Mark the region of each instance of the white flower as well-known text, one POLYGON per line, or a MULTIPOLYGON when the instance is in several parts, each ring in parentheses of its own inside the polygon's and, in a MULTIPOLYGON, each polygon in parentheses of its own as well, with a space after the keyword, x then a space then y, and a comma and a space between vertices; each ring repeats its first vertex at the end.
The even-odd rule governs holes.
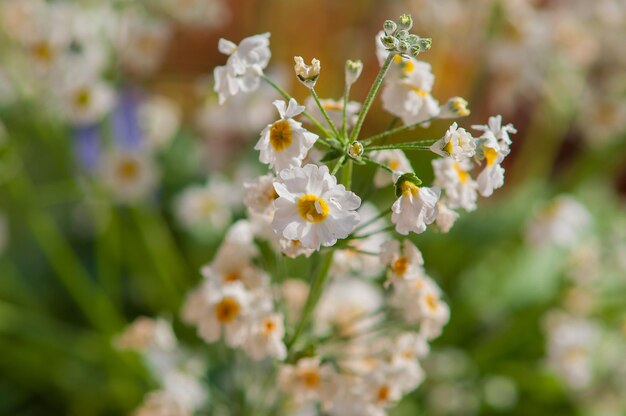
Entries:
MULTIPOLYGON (((404 124, 409 125, 428 120, 435 117, 439 114, 439 103, 432 97, 431 92, 434 81, 434 77, 431 72, 431 65, 411 58, 400 62, 398 71, 399 75, 390 77, 383 88, 381 96, 384 109, 394 115, 401 118, 404 124)), ((421 125, 427 126, 428 122, 421 125)), ((399 54, 396 58, 400 58, 399 54)))
POLYGON ((452 227, 460 215, 455 211, 450 209, 444 202, 440 200, 437 204, 438 212, 436 220, 436 224, 442 233, 447 233, 452 227))
POLYGON ((500 165, 506 155, 502 153, 501 149, 495 141, 489 141, 491 145, 485 144, 482 145, 482 151, 485 161, 485 166, 477 178, 478 185, 478 189, 481 195, 485 197, 491 196, 494 190, 503 186, 504 182, 504 174, 505 170, 500 165))
POLYGON ((372 283, 356 278, 346 278, 333 281, 325 291, 315 311, 315 321, 316 332, 323 333, 332 330, 341 335, 348 336, 365 330, 375 323, 374 313, 383 306, 383 298, 380 289, 372 283))
POLYGON ((299 240, 293 240, 284 238, 280 238, 279 243, 281 252, 291 258, 294 258, 303 255, 306 257, 310 257, 315 251, 315 249, 309 248, 304 247, 299 240))
POLYGON ((145 198, 151 194, 156 187, 158 179, 158 173, 157 168, 152 159, 148 154, 141 152, 130 152, 117 151, 105 155, 100 164, 100 172, 101 180, 105 185, 115 196, 120 202, 134 202, 145 198))
POLYGON ((338 185, 335 177, 330 174, 326 166, 307 165, 303 168, 295 167, 281 171, 278 180, 274 186, 279 197, 275 202, 276 210, 272 225, 276 233, 289 240, 298 240, 304 248, 318 249, 322 246, 333 246, 338 239, 347 237, 359 222, 359 215, 356 211, 361 202, 359 197, 353 193, 345 190, 344 185, 338 185))
POLYGON ((416 279, 424 275, 423 265, 424 263, 423 256, 417 247, 409 240, 403 240, 402 243, 397 240, 390 240, 382 247, 382 251, 380 257, 382 263, 388 267, 387 278, 387 284, 416 279))
POLYGON ((129 349, 140 351, 151 349, 166 350, 173 350, 176 346, 177 342, 170 323, 163 319, 153 319, 145 317, 139 317, 131 324, 126 328, 124 332, 115 339, 115 346, 120 349, 124 350, 129 349))
POLYGON ((438 119, 445 119, 454 118, 465 117, 470 115, 470 111, 467 107, 468 103, 466 100, 461 97, 451 97, 445 104, 440 107, 440 111, 438 115, 438 119))
POLYGON ((212 175, 205 185, 193 185, 186 188, 175 200, 175 208, 176 218, 180 224, 191 230, 197 227, 202 229, 213 228, 223 229, 230 223, 232 216, 231 211, 234 206, 234 201, 231 200, 232 190, 232 185, 226 182, 222 177, 212 175))
POLYGON ((421 233, 426 230, 426 225, 434 222, 437 216, 437 202, 440 196, 440 190, 436 188, 420 187, 408 180, 403 180, 400 184, 396 184, 396 188, 399 188, 400 194, 398 198, 392 206, 392 221, 396 226, 396 231, 402 235, 406 235, 410 232, 421 233))
POLYGON ((444 157, 451 157, 458 162, 471 157, 476 153, 476 141, 464 128, 458 128, 456 121, 450 127, 443 138, 434 143, 431 147, 431 150, 435 153, 444 157))
POLYGON ((269 47, 269 33, 252 36, 244 39, 237 45, 230 41, 224 39, 220 39, 218 45, 219 52, 230 55, 225 66, 216 67, 214 71, 215 85, 214 89, 219 95, 219 101, 221 105, 228 98, 236 95, 240 92, 250 92, 256 90, 260 83, 260 77, 269 62, 271 55, 269 47))
POLYGON ((299 81, 308 88, 310 89, 314 87, 318 78, 319 78, 321 68, 320 65, 320 60, 313 58, 310 66, 305 64, 303 58, 299 56, 295 56, 294 59, 295 63, 294 70, 299 81))
POLYGON ((256 318, 251 324, 250 334, 244 345, 245 352, 257 361, 266 357, 271 357, 280 360, 285 360, 287 353, 286 347, 283 341, 284 335, 284 327, 282 314, 272 313, 256 318))
POLYGON ((146 397, 141 405, 132 414, 132 416, 155 416, 159 415, 178 416, 191 416, 192 412, 188 409, 187 409, 180 403, 168 392, 164 390, 160 390, 152 392, 146 397))
MULTIPOLYGON (((319 99, 320 103, 327 113, 333 124, 338 128, 343 124, 343 100, 323 99, 319 99)), ((355 124, 361 107, 360 103, 353 101, 348 101, 346 108, 346 126, 348 130, 355 124)), ((312 97, 308 97, 304 103, 308 111, 314 119, 321 120, 325 125, 327 123, 319 108, 312 97)))
POLYGON ((450 158, 434 159, 432 163, 435 176, 434 185, 442 188, 445 192, 447 204, 451 208, 461 208, 467 211, 472 211, 476 209, 477 191, 478 185, 471 177, 469 171, 471 168, 471 162, 467 159, 460 162, 457 162, 450 158))
MULTIPOLYGON (((398 174, 413 171, 410 163, 403 151, 399 149, 394 149, 392 150, 384 150, 371 152, 371 158, 376 161, 387 166, 398 174)), ((378 169, 374 177, 374 185, 377 187, 383 187, 393 183, 393 178, 391 173, 382 169, 378 169)))
POLYGON ((355 83, 360 76, 362 72, 363 68, 363 63, 359 60, 353 61, 347 59, 345 69, 345 83, 348 88, 355 83))
POLYGON ((489 117, 487 125, 473 125, 472 128, 484 132, 481 137, 488 138, 486 139, 492 138, 496 140, 499 145, 502 152, 508 153, 509 146, 512 142, 508 133, 517 133, 517 131, 512 124, 502 125, 502 115, 496 115, 498 116, 489 117))
POLYGON ((168 24, 163 21, 148 18, 132 10, 121 17, 122 19, 117 46, 122 65, 139 74, 144 75, 152 73, 157 70, 165 54, 172 31, 168 24))
POLYGON ((257 178, 253 181, 248 181, 243 184, 246 192, 244 198, 244 203, 250 212, 260 215, 267 218, 271 221, 274 213, 274 201, 278 196, 274 188, 274 182, 276 179, 273 174, 268 174, 257 178))
POLYGON ((183 25, 189 25, 198 28, 214 28, 222 26, 229 23, 231 19, 230 12, 228 8, 228 2, 224 0, 213 0, 209 1, 203 0, 161 0, 160 2, 165 12, 169 14, 183 25))
POLYGON ((332 392, 330 384, 334 375, 334 371, 328 364, 320 365, 320 359, 316 357, 300 359, 295 365, 283 365, 279 368, 278 379, 278 385, 283 390, 292 393, 296 402, 301 403, 312 400, 323 400, 330 396, 332 392))
POLYGON ((77 125, 88 124, 93 123, 98 121, 111 111, 115 103, 115 97, 114 92, 110 85, 99 79, 90 78, 81 74, 76 77, 69 78, 67 84, 61 86, 59 91, 60 97, 60 109, 64 117, 71 123, 77 125))
POLYGON ((156 150, 164 149, 171 140, 179 127, 181 114, 180 109, 174 102, 167 98, 160 96, 153 96, 140 104, 138 111, 138 119, 145 141, 149 148, 156 150))
POLYGON ((584 205, 570 196, 562 195, 557 197, 535 215, 527 230, 527 238, 529 242, 538 245, 550 243, 565 247, 571 247, 582 241, 586 237, 590 230, 592 225, 592 216, 584 205))
POLYGON ((277 100, 273 102, 279 112, 281 119, 269 125, 262 131, 260 140, 256 144, 255 149, 260 151, 260 162, 268 164, 278 172, 286 168, 300 166, 303 160, 318 138, 316 134, 310 132, 303 128, 300 122, 293 120, 293 118, 304 111, 305 106, 298 106, 296 101, 292 98, 287 106, 285 102, 281 100, 277 100))
POLYGON ((394 340, 391 353, 392 357, 391 359, 392 365, 398 366, 402 366, 421 358, 426 357, 430 350, 427 340, 423 336, 418 333, 410 332, 406 332, 401 334, 394 340))
POLYGON ((250 295, 245 289, 241 282, 235 282, 221 287, 213 284, 204 284, 189 295, 183 311, 183 317, 187 323, 195 324, 198 328, 198 335, 208 343, 212 343, 218 341, 224 331, 226 343, 231 347, 241 346, 245 342, 247 335, 246 314, 247 316, 250 300, 250 295))

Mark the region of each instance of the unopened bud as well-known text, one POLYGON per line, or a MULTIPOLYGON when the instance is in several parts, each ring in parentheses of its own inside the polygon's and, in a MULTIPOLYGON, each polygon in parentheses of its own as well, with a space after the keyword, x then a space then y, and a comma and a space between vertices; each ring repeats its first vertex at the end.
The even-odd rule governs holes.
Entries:
POLYGON ((403 14, 399 17, 398 24, 399 28, 402 29, 409 30, 411 29, 413 25, 413 21, 411 15, 407 14, 403 14))
POLYGON ((432 44, 432 39, 428 38, 420 38, 419 42, 418 43, 419 46, 422 51, 426 51, 430 49, 432 44))
POLYGON ((409 43, 404 41, 400 41, 397 49, 400 53, 408 53, 411 47, 409 43))
POLYGON ((348 149, 348 153, 350 157, 354 158, 358 158, 363 154, 364 150, 364 147, 361 142, 355 141, 350 144, 350 145, 348 149))
POLYGON ((397 25, 394 21, 388 20, 386 20, 383 25, 383 29, 386 35, 390 36, 394 34, 397 29, 397 25))
POLYGON ((468 108, 468 102, 461 97, 451 97, 445 104, 441 106, 440 111, 438 118, 443 119, 449 119, 468 116, 470 114, 470 110, 468 108))
POLYGON ((405 39, 409 44, 413 45, 417 45, 419 43, 420 39, 419 35, 411 34, 405 39))
POLYGON ((412 46, 410 49, 410 54, 415 58, 420 54, 421 50, 419 46, 412 46))
POLYGON ((408 31, 409 30, 402 29, 404 30, 398 30, 396 34, 395 33, 395 37, 401 41, 407 41, 410 35, 408 31))
POLYGON ((294 58, 295 64, 294 69, 297 76, 301 83, 303 83, 306 87, 310 89, 314 87, 316 82, 319 77, 321 68, 320 61, 314 58, 311 62, 311 65, 306 65, 304 62, 302 57, 296 56, 294 58))
POLYGON ((351 86, 359 78, 362 72, 363 66, 362 62, 359 60, 353 61, 347 59, 345 69, 345 77, 346 85, 351 86))
POLYGON ((381 39, 383 45, 386 49, 391 50, 395 50, 397 45, 398 41, 395 37, 391 36, 383 36, 381 39))

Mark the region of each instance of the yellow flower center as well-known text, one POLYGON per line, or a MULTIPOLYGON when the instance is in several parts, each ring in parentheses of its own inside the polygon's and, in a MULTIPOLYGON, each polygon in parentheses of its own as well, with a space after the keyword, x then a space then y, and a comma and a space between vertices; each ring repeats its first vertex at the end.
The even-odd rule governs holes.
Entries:
POLYGON ((305 220, 314 223, 323 222, 328 215, 329 208, 325 200, 312 194, 306 194, 298 199, 297 204, 298 214, 305 220))
POLYGON ((117 175, 121 180, 126 181, 132 181, 136 179, 139 174, 139 166, 136 161, 131 159, 127 159, 120 162, 117 168, 117 175))
POLYGON ((272 125, 270 129, 270 143, 273 148, 276 152, 281 152, 291 144, 293 139, 291 127, 288 120, 279 120, 272 125))
POLYGON ((323 106, 325 110, 334 111, 340 111, 343 109, 343 105, 341 103, 337 102, 328 102, 324 104, 323 105, 323 106))
POLYGON ((425 97, 426 97, 430 94, 429 93, 417 87, 413 86, 411 86, 410 89, 414 92, 420 96, 425 97))
POLYGON ((484 152, 485 158, 487 162, 487 166, 493 166, 496 162, 498 154, 498 152, 494 149, 490 147, 484 147, 484 152))
POLYGON ((54 57, 54 51, 50 44, 44 41, 42 41, 33 46, 32 51, 36 58, 46 63, 50 62, 54 57))
POLYGON ((407 257, 403 256, 401 257, 400 257, 392 264, 391 268, 394 273, 399 276, 403 276, 406 272, 408 269, 409 264, 409 260, 407 257))
POLYGON ((224 297, 219 303, 215 305, 215 314, 217 319, 220 323, 225 324, 232 323, 236 319, 240 312, 240 305, 234 298, 230 297, 224 297))
POLYGON ((389 400, 390 396, 390 390, 388 386, 382 386, 378 389, 377 396, 377 401, 382 402, 386 402, 389 400))
POLYGON ((300 376, 302 382, 306 387, 310 389, 314 389, 318 387, 320 382, 320 376, 317 370, 311 369, 303 372, 300 376))
POLYGON ((393 170, 397 170, 399 166, 400 163, 399 160, 395 159, 388 161, 388 167, 393 170))
POLYGON ((228 273, 223 277, 224 282, 230 283, 235 282, 240 280, 240 275, 238 271, 233 271, 228 273))
POLYGON ((274 321, 270 319, 266 319, 263 323, 263 331, 265 335, 269 335, 274 332, 277 326, 275 322, 274 321))
POLYGON ((77 90, 74 95, 74 102, 77 108, 84 108, 88 107, 91 101, 91 92, 86 88, 82 88, 78 90, 77 90))
POLYGON ((453 167, 457 174, 460 182, 464 184, 468 181, 470 177, 469 173, 462 168, 458 163, 453 163, 453 167))
POLYGON ((401 184, 402 195, 407 197, 410 196, 416 196, 419 192, 419 187, 413 183, 407 180, 401 184))
POLYGON ((454 146, 452 142, 452 140, 451 140, 444 146, 443 150, 449 154, 453 154, 452 153, 454 149, 454 146))
POLYGON ((435 295, 431 293, 428 293, 425 298, 426 305, 430 311, 435 312, 438 308, 439 306, 438 301, 435 295))

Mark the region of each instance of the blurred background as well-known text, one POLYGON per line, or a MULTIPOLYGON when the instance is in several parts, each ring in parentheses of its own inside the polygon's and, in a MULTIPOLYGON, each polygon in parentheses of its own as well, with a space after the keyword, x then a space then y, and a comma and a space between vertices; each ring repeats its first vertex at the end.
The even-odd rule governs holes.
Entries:
MULTIPOLYGON (((430 273, 441 284, 451 308, 451 320, 426 363, 427 380, 389 414, 396 415, 626 415, 626 3, 622 0, 407 0, 401 1, 261 0, 148 0, 124 1, 0 0, 0 415, 68 414, 81 415, 129 414, 155 384, 136 355, 115 350, 111 339, 139 315, 162 316, 173 321, 178 336, 191 345, 200 343, 176 318, 185 293, 200 279, 198 269, 211 258, 227 226, 245 213, 241 200, 243 181, 263 171, 253 147, 261 130, 276 117, 271 102, 279 96, 266 86, 219 106, 212 88, 212 70, 227 59, 216 50, 219 37, 239 42, 242 38, 269 31, 272 56, 267 74, 301 102, 309 92, 292 76, 293 55, 320 59, 323 71, 316 88, 321 97, 339 99, 343 93, 345 59, 362 59, 365 71, 352 90, 351 100, 362 101, 378 71, 374 40, 384 21, 409 12, 415 20, 414 32, 433 39, 432 49, 418 58, 432 65, 435 81, 433 96, 443 103, 453 95, 467 98, 472 114, 458 123, 467 128, 497 113, 517 128, 510 156, 505 160, 506 186, 472 213, 463 215, 449 234, 430 232, 412 238, 424 254, 430 273)), ((365 136, 385 130, 394 118, 376 101, 364 127, 365 136)), ((430 126, 393 139, 398 141, 441 138, 450 123, 435 121, 430 126)), ((431 183, 430 154, 409 155, 416 171, 426 183, 431 183)), ((357 190, 371 180, 371 174, 354 180, 357 190)))

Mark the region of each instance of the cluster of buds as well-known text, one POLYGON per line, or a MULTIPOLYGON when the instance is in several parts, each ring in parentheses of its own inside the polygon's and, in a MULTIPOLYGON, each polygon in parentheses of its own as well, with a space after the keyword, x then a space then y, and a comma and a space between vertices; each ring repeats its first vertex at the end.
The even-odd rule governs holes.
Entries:
POLYGON ((381 39, 382 43, 388 51, 394 51, 400 54, 409 55, 416 58, 421 52, 429 50, 433 40, 429 38, 422 38, 415 34, 409 32, 413 25, 413 21, 411 15, 404 14, 399 17, 398 22, 390 20, 385 21, 383 25, 384 34, 381 39))

